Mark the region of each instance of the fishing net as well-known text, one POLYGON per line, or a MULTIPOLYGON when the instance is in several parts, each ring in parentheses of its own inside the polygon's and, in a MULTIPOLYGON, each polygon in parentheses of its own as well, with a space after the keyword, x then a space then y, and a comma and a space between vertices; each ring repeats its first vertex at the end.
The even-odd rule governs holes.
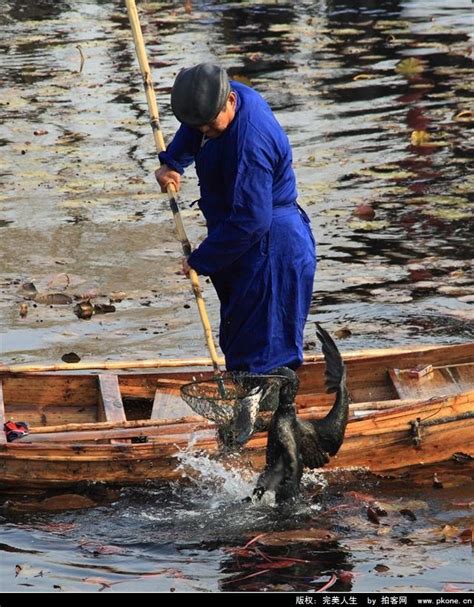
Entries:
POLYGON ((220 427, 224 428, 232 425, 242 407, 250 404, 245 399, 253 398, 258 404, 258 411, 254 426, 258 427, 258 422, 264 412, 273 411, 278 407, 280 387, 289 380, 285 376, 242 373, 229 373, 208 379, 195 381, 181 386, 181 395, 184 401, 198 414, 214 422, 220 427))

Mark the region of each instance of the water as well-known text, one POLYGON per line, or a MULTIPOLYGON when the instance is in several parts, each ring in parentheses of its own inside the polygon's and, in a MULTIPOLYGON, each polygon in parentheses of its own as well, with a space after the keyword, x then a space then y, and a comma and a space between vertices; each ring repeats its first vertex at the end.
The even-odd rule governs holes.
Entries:
POLYGON ((22 502, 14 497, 3 504, 0 589, 7 591, 130 592, 273 590, 316 591, 336 575, 332 590, 398 592, 429 590, 442 591, 449 582, 464 590, 474 591, 472 579, 472 547, 465 534, 472 523, 472 466, 455 475, 446 471, 442 478, 446 486, 441 490, 431 487, 431 472, 425 471, 410 483, 373 477, 361 470, 304 474, 301 496, 295 504, 286 507, 242 501, 251 494, 256 478, 255 472, 238 469, 236 465, 227 468, 204 457, 183 453, 183 464, 201 473, 198 480, 165 485, 148 484, 142 487, 114 490, 99 486, 89 487, 86 492, 97 505, 91 509, 60 512, 20 512, 22 502), (375 507, 374 500, 387 512, 377 523, 369 521, 369 508, 375 507))
MULTIPOLYGON (((292 3, 140 2, 140 12, 165 134, 171 135, 177 125, 169 109, 169 92, 175 75, 182 66, 214 58, 234 76, 249 82, 267 98, 292 141, 301 204, 308 210, 319 245, 319 264, 306 339, 308 352, 315 349, 314 321, 339 334, 341 349, 411 344, 464 342, 473 339, 472 198, 472 76, 473 14, 470 0, 328 1, 292 3)), ((166 198, 158 193, 153 176, 156 160, 145 100, 122 1, 5 1, 0 6, 0 147, 0 234, 2 253, 0 272, 0 347, 2 363, 58 361, 65 352, 75 351, 84 359, 205 356, 202 333, 188 281, 177 275, 180 255, 166 198), (107 302, 111 293, 124 292, 116 312, 79 321, 72 306, 29 305, 27 317, 19 317, 22 283, 33 281, 39 291, 94 295, 94 302, 107 302), (79 44, 86 59, 81 73, 79 44)), ((349 584, 338 581, 332 589, 379 590, 406 585, 442 590, 445 581, 468 581, 470 574, 471 547, 442 529, 446 523, 461 531, 472 524, 472 509, 452 505, 472 500, 472 473, 460 484, 434 492, 428 475, 422 484, 377 479, 353 473, 344 478, 324 477, 325 491, 309 480, 295 514, 280 516, 273 508, 241 503, 255 477, 220 469, 204 473, 204 482, 170 487, 150 486, 111 493, 96 487, 88 490, 99 507, 63 513, 16 514, 10 509, 4 510, 1 589, 19 591, 217 590, 317 588, 339 569, 356 573, 349 584), (339 537, 327 545, 288 541, 282 545, 259 545, 264 554, 234 552, 257 534, 282 529, 307 529, 321 524, 339 537), (365 505, 346 497, 348 490, 366 491, 381 500, 426 501, 414 523, 393 512, 381 527, 366 521, 365 505), (278 557, 310 561, 263 572, 262 566, 278 557), (403 544, 403 534, 416 533, 409 544, 403 544), (387 571, 373 570, 380 561, 391 568, 387 571), (15 578, 15 564, 23 567, 15 578)), ((197 181, 190 170, 181 193, 183 217, 190 239, 197 243, 204 233, 202 217, 188 204, 197 198, 197 181)), ((218 304, 210 286, 202 281, 213 330, 217 330, 218 304)))

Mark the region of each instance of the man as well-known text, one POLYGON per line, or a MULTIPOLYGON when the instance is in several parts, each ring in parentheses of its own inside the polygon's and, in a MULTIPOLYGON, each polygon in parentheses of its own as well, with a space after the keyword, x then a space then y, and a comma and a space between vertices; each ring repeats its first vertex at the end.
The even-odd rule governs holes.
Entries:
POLYGON ((185 274, 192 268, 199 274, 210 276, 221 303, 220 346, 225 356, 227 370, 265 373, 283 366, 295 369, 302 363, 303 332, 309 309, 316 265, 314 240, 307 215, 296 203, 297 194, 289 141, 265 100, 254 90, 237 82, 230 82, 225 71, 217 65, 204 63, 181 71, 176 78, 171 95, 172 112, 182 124, 164 153, 158 154, 162 165, 155 173, 163 192, 170 182, 179 190, 181 173, 194 161, 199 180, 200 194, 199 206, 207 221, 208 235, 183 264, 185 274))

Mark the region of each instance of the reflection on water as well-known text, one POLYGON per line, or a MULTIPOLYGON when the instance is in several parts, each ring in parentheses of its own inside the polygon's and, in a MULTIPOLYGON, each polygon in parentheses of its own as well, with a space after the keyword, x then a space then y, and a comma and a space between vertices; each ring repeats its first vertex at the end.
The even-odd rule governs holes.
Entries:
MULTIPOLYGON (((309 211, 319 244, 319 264, 306 340, 312 349, 315 319, 331 330, 347 328, 344 349, 417 343, 466 341, 473 338, 472 177, 467 170, 473 154, 472 5, 469 0, 328 0, 285 3, 269 1, 260 3, 140 2, 140 11, 159 100, 163 130, 170 136, 177 125, 169 109, 169 91, 175 75, 183 65, 211 59, 221 62, 234 77, 251 83, 270 101, 293 144, 301 204, 309 211)), ((59 360, 63 353, 75 350, 83 359, 204 355, 205 349, 189 283, 177 275, 180 255, 166 199, 158 193, 152 176, 156 161, 143 91, 123 2, 116 0, 69 2, 5 0, 0 15, 1 114, 0 119, 0 235, 2 250, 0 289, 2 362, 59 360), (33 281, 40 291, 52 290, 66 273, 70 295, 124 293, 115 313, 78 321, 70 306, 29 305, 28 316, 19 318, 20 284, 33 281), (86 59, 81 73, 79 44, 86 59)), ((18 590, 50 589, 54 582, 70 590, 127 589, 152 590, 279 589, 320 587, 335 570, 355 571, 359 576, 345 586, 339 581, 333 590, 371 590, 396 586, 398 575, 409 575, 411 583, 440 590, 439 579, 451 579, 450 560, 458 573, 468 569, 468 558, 459 545, 430 548, 428 559, 417 537, 401 561, 399 541, 409 524, 395 518, 387 537, 370 529, 344 527, 343 517, 328 522, 320 519, 321 507, 338 507, 347 488, 361 490, 360 478, 345 486, 328 484, 326 505, 308 498, 294 525, 305 528, 326 523, 343 537, 330 545, 260 546, 263 555, 236 552, 257 533, 289 526, 272 512, 230 501, 226 503, 199 488, 128 490, 98 509, 61 515, 41 514, 7 521, 3 546, 13 546, 1 587, 18 590), (112 543, 110 538, 126 552, 105 554, 80 541, 112 543), (287 557, 305 560, 274 571, 268 564, 287 557), (374 573, 378 553, 391 568, 387 574, 374 573), (29 550, 33 546, 42 556, 15 554, 14 549, 29 550), (11 573, 20 560, 25 566, 19 580, 11 573), (362 539, 372 538, 372 554, 362 539)), ((190 170, 182 190, 183 218, 194 243, 204 234, 203 220, 189 203, 197 197, 197 181, 190 170)), ((444 509, 456 492, 430 510, 430 520, 422 518, 425 528, 450 520, 444 509)), ((211 288, 204 284, 211 324, 217 329, 218 306, 211 288)), ((396 498, 412 488, 394 488, 396 498)), ((453 524, 468 526, 460 514, 453 524)), ((369 483, 370 492, 385 491, 369 483)))
POLYGON ((204 461, 202 479, 189 485, 149 485, 113 491, 100 486, 90 487, 86 495, 97 504, 94 509, 22 514, 15 498, 4 504, 1 551, 3 564, 0 580, 1 589, 13 591, 46 591, 54 588, 70 592, 184 591, 316 591, 332 580, 332 591, 357 591, 407 592, 420 590, 441 591, 446 580, 469 582, 471 567, 470 546, 466 530, 473 521, 468 500, 472 493, 472 467, 440 474, 446 486, 440 491, 432 488, 432 471, 424 470, 418 479, 383 480, 359 471, 344 471, 304 476, 302 496, 294 506, 274 508, 240 501, 248 492, 236 492, 236 485, 245 486, 245 479, 236 484, 236 470, 209 474, 209 462, 204 461), (380 512, 379 523, 369 514, 370 510, 380 512))

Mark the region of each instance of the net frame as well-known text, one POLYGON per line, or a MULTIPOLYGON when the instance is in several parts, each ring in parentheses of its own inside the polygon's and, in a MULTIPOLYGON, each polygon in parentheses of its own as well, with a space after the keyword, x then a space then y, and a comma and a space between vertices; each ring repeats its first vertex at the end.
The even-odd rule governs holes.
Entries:
POLYGON ((246 398, 255 387, 260 386, 264 387, 264 396, 259 405, 258 419, 264 411, 274 411, 278 405, 278 397, 281 387, 290 380, 282 375, 259 374, 246 372, 232 373, 228 372, 211 378, 196 380, 182 385, 180 389, 182 399, 198 414, 214 422, 223 428, 232 424, 241 401, 246 398))

